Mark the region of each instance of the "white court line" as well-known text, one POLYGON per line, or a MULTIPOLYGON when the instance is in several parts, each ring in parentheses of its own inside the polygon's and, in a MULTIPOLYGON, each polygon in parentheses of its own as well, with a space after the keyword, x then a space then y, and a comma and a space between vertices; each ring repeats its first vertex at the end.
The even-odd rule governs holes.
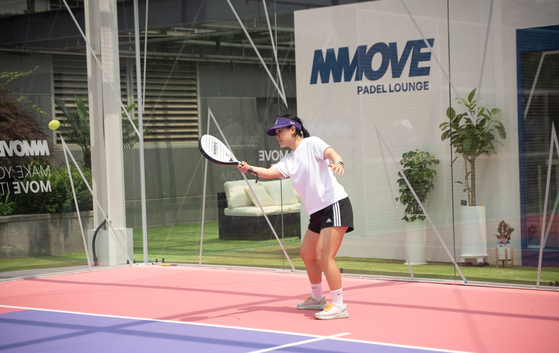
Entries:
POLYGON ((247 328, 223 325, 209 324, 188 322, 168 320, 135 317, 112 315, 99 314, 60 310, 25 307, 5 305, 0 304, 0 308, 16 309, 21 310, 29 310, 47 312, 67 314, 72 314, 88 316, 120 319, 144 321, 175 324, 199 326, 210 327, 233 329, 247 331, 252 331, 270 333, 275 333, 293 335, 297 336, 318 338, 325 337, 315 335, 272 330, 259 329, 247 328))
MULTIPOLYGON (((312 341, 338 337, 341 335, 346 335, 350 333, 339 334, 332 336, 322 336, 316 335, 273 330, 259 329, 239 327, 223 325, 209 324, 188 322, 168 320, 144 318, 124 316, 99 314, 88 313, 60 310, 36 308, 5 305, 0 304, 0 308, 16 309, 21 310, 27 310, 47 312, 55 313, 70 314, 98 317, 132 320, 166 323, 198 326, 222 328, 232 329, 246 331, 283 334, 306 337, 313 337, 312 341)), ((367 341, 363 341, 363 343, 367 343, 367 341)))
MULTIPOLYGON (((301 344, 305 342, 317 341, 325 339, 330 339, 347 342, 394 347, 409 348, 419 350, 424 350, 436 352, 463 353, 467 353, 463 351, 446 350, 424 347, 411 346, 407 345, 402 345, 379 342, 340 338, 339 336, 350 334, 346 333, 330 336, 323 336, 283 331, 247 328, 223 325, 197 323, 178 321, 155 319, 133 317, 110 315, 97 314, 59 310, 34 308, 6 305, 0 304, 0 308, 16 309, 21 310, 29 310, 46 312, 81 315, 97 317, 101 317, 121 319, 143 321, 175 324, 186 325, 221 328, 232 329, 246 331, 270 333, 283 334, 304 337, 312 337, 314 339, 296 343, 297 344, 301 344)), ((265 352, 266 350, 251 352, 265 352)), ((277 346, 275 349, 279 349, 277 346)))
POLYGON ((287 347, 291 347, 305 344, 324 340, 338 337, 351 334, 352 333, 340 333, 342 334, 338 334, 330 336, 326 336, 312 339, 304 341, 296 342, 279 346, 277 346, 266 349, 255 351, 249 352, 252 353, 259 353, 272 351, 282 349, 287 347))

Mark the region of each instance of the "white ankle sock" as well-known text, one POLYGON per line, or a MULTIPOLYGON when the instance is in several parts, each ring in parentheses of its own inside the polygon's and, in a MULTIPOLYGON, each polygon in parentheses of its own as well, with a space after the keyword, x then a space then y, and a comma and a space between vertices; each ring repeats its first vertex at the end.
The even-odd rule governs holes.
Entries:
POLYGON ((313 284, 311 283, 312 294, 311 294, 313 299, 318 300, 320 300, 323 296, 322 287, 322 283, 313 284))
POLYGON ((331 290, 332 301, 332 305, 333 304, 340 308, 343 308, 343 297, 342 288, 341 288, 337 290, 331 290))

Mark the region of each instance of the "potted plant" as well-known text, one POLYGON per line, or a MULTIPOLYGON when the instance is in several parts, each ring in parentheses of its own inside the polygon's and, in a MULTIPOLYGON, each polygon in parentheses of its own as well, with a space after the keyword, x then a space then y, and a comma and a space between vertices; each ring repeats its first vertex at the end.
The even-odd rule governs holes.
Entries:
MULTIPOLYGON (((503 144, 496 139, 495 132, 503 140, 507 138, 504 125, 494 117, 501 111, 497 108, 489 109, 478 105, 478 101, 475 97, 476 89, 473 89, 465 100, 460 101, 457 97, 458 103, 466 108, 465 112, 458 115, 452 106, 447 109, 446 114, 449 121, 441 123, 439 127, 442 131, 441 141, 449 139, 457 154, 462 156, 465 164, 465 173, 464 182, 460 181, 455 182, 465 185, 463 191, 467 193, 469 207, 462 207, 461 212, 461 222, 464 226, 461 239, 462 251, 461 258, 477 258, 478 262, 484 262, 487 255, 485 218, 485 206, 477 206, 476 191, 476 159, 482 155, 489 156, 496 154, 495 143, 503 144)), ((452 161, 453 164, 459 156, 452 161)))
POLYGON ((496 258, 497 266, 499 261, 503 261, 512 260, 512 250, 510 244, 511 235, 515 228, 511 228, 503 219, 499 224, 497 230, 497 234, 494 235, 497 237, 497 245, 498 243, 496 254, 496 258))
POLYGON ((499 223, 497 231, 499 233, 495 235, 497 237, 498 243, 499 244, 506 245, 510 244, 511 234, 514 230, 514 228, 512 228, 503 220, 499 223))
MULTIPOLYGON (((497 108, 490 109, 477 106, 477 100, 474 100, 476 89, 473 89, 468 96, 467 100, 462 100, 462 102, 457 98, 458 104, 462 105, 468 110, 458 115, 452 106, 447 109, 446 114, 450 121, 444 122, 439 126, 442 131, 441 140, 451 139, 451 144, 455 149, 455 153, 461 155, 465 162, 465 182, 456 181, 465 186, 464 192, 467 192, 468 198, 468 206, 476 206, 476 173, 475 162, 478 157, 482 155, 489 156, 496 153, 494 142, 501 144, 495 137, 494 133, 497 132, 500 138, 506 140, 506 133, 504 125, 499 121, 494 118, 501 110, 497 108), (474 118, 475 122, 471 119, 474 118)), ((459 157, 457 156, 452 163, 459 157)))
MULTIPOLYGON (((426 217, 423 212, 418 201, 414 196, 411 190, 400 172, 398 172, 399 197, 395 199, 405 206, 405 212, 402 220, 405 221, 405 230, 406 246, 408 250, 409 260, 412 265, 421 264, 426 264, 425 257, 425 226, 424 221, 426 217), (415 222, 417 223, 415 227, 409 224, 415 222)), ((431 167, 440 163, 436 156, 427 152, 416 150, 410 151, 403 154, 400 163, 403 173, 409 182, 421 204, 425 203, 429 192, 434 189, 433 179, 437 172, 431 167)))
MULTIPOLYGON (((421 203, 425 203, 428 194, 434 187, 432 180, 436 174, 435 170, 430 167, 440 163, 436 156, 427 152, 416 150, 410 151, 403 154, 400 163, 403 173, 410 183, 421 203)), ((411 191, 402 175, 398 172, 399 177, 398 181, 400 197, 395 199, 405 206, 405 216, 401 219, 407 222, 412 222, 416 220, 423 220, 426 218, 422 211, 420 206, 411 191)))

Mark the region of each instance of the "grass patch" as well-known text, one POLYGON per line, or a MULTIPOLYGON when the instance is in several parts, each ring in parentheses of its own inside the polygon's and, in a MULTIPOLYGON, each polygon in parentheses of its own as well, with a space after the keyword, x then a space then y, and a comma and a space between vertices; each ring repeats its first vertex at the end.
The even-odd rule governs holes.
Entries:
POLYGON ((46 256, 32 257, 18 258, 0 259, 0 272, 4 272, 24 270, 51 268, 87 265, 87 259, 85 253, 74 253, 70 254, 53 256, 46 256))
MULTIPOLYGON (((283 253, 275 238, 261 241, 220 240, 218 234, 218 222, 205 222, 204 227, 204 235, 202 264, 290 269, 289 262, 284 258, 283 253)), ((201 225, 196 223, 171 226, 156 226, 148 228, 148 261, 153 262, 157 259, 160 263, 164 258, 167 263, 199 264, 200 236, 201 225)), ((467 281, 475 281, 535 285, 537 278, 537 267, 514 266, 513 268, 496 268, 494 264, 487 267, 460 267, 467 281)), ((408 267, 402 260, 337 257, 337 263, 346 273, 368 275, 377 275, 403 277, 410 277, 408 267)), ((0 272, 32 269, 87 265, 85 253, 12 259, 0 259, 0 272)), ((452 263, 433 262, 426 265, 411 266, 415 277, 445 280, 461 280, 460 275, 456 272, 452 263)), ((287 238, 282 241, 292 262, 297 269, 304 270, 304 266, 299 256, 300 238, 287 238)), ((143 249, 142 230, 138 228, 134 230, 134 261, 143 262, 143 249)), ((559 268, 542 268, 540 283, 545 286, 550 282, 559 281, 559 268)))
MULTIPOLYGON (((204 226, 204 239, 202 249, 202 264, 209 264, 275 268, 290 268, 288 261, 284 259, 283 253, 275 238, 261 241, 225 240, 218 239, 218 222, 206 222, 204 226)), ((186 224, 182 225, 150 227, 148 231, 148 260, 152 261, 165 259, 166 262, 199 264, 200 251, 200 238, 201 228, 200 224, 186 224)), ((287 253, 297 268, 304 269, 304 265, 299 257, 300 238, 285 238, 283 243, 287 253)), ((143 262, 143 245, 141 229, 134 229, 134 261, 143 262)))

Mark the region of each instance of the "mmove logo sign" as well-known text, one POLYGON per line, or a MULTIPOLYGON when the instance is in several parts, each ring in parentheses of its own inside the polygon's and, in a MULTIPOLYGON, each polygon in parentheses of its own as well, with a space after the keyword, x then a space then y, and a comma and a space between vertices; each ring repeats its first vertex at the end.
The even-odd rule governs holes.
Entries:
MULTIPOLYGON (((330 76, 336 84, 337 82, 363 81, 363 76, 370 81, 376 81, 384 77, 390 65, 392 79, 401 78, 406 64, 411 57, 408 75, 410 78, 426 76, 430 76, 430 66, 420 67, 420 63, 431 61, 431 54, 424 40, 411 40, 407 42, 400 56, 398 56, 398 46, 396 42, 387 43, 381 42, 372 45, 368 50, 366 45, 358 46, 350 61, 349 47, 342 47, 338 48, 337 56, 334 48, 327 49, 325 54, 319 49, 314 52, 313 64, 311 72, 310 85, 318 84, 319 75, 322 84, 330 83, 330 76), (375 56, 380 56, 381 62, 379 69, 373 69, 372 64, 375 56)), ((358 93, 375 93, 400 92, 405 84, 398 84, 398 89, 394 90, 392 86, 388 86, 388 91, 381 85, 358 87, 358 93)), ((419 90, 428 88, 428 81, 418 81, 419 90)), ((434 38, 429 38, 428 43, 432 48, 434 44, 434 38)), ((417 83, 413 82, 414 91, 417 83)), ((412 86, 406 84, 406 88, 412 86)))
POLYGON ((14 155, 19 157, 28 156, 41 156, 50 155, 47 140, 37 140, 27 141, 13 140, 8 142, 9 141, 0 141, 0 157, 13 157, 14 155))
MULTIPOLYGON (((10 180, 13 178, 22 179, 33 176, 39 176, 45 178, 49 178, 51 174, 49 165, 45 167, 41 166, 30 166, 0 167, 0 195, 9 194, 33 193, 46 192, 52 192, 52 188, 49 180, 15 181, 10 180), (1 181, 6 179, 9 181, 1 181)), ((14 140, 10 141, 0 141, 0 157, 6 157, 43 156, 49 156, 50 152, 47 140, 35 140, 29 141, 14 140)))

